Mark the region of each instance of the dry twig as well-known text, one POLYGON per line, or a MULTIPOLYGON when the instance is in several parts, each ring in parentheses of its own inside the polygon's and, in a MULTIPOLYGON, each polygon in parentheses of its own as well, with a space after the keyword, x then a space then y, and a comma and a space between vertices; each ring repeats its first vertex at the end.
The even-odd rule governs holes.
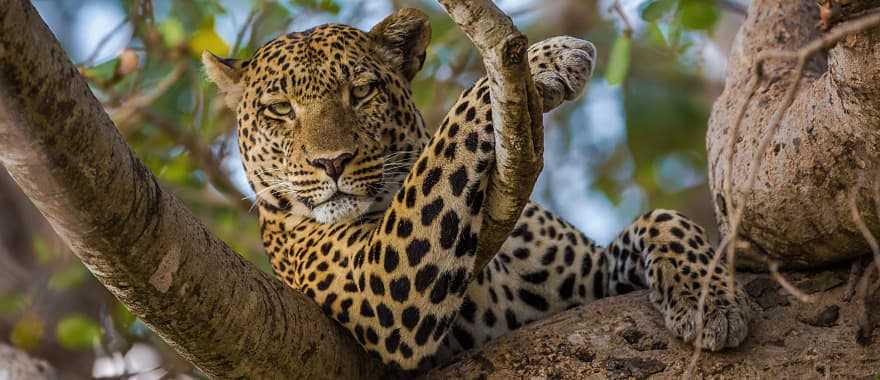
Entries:
POLYGON ((803 292, 784 278, 778 271, 779 263, 776 261, 769 261, 768 268, 774 280, 778 283, 790 294, 795 297, 800 301, 806 303, 812 303, 815 301, 812 296, 803 292))
POLYGON ((122 21, 101 38, 95 48, 89 56, 81 63, 77 66, 89 67, 93 65, 98 56, 101 51, 111 39, 129 23, 129 17, 125 17, 122 21))
MULTIPOLYGON (((867 226, 864 221, 858 208, 858 199, 859 191, 862 187, 865 178, 860 176, 856 185, 854 186, 849 195, 849 206, 853 221, 856 226, 861 233, 871 249, 875 266, 869 266, 864 272, 858 286, 858 296, 860 308, 859 318, 858 322, 857 341, 862 342, 866 342, 870 337, 873 330, 874 324, 869 311, 869 298, 876 292, 880 282, 875 283, 873 287, 869 287, 870 279, 875 268, 877 273, 880 274, 880 246, 875 236, 867 226)), ((875 204, 880 212, 880 195, 877 194, 880 187, 879 181, 875 180, 872 186, 871 194, 875 204)))
POLYGON ((612 5, 613 10, 618 14, 622 21, 624 25, 623 29, 623 33, 626 38, 631 38, 634 30, 632 24, 623 8, 620 0, 615 0, 612 5))
POLYGON ((154 102, 168 91, 181 78, 188 68, 189 63, 186 61, 181 61, 176 64, 170 73, 155 86, 147 92, 132 97, 126 100, 110 114, 111 116, 121 129, 139 112, 154 102))
POLYGON ((153 112, 144 111, 139 114, 144 120, 156 126, 163 132, 185 148, 195 160, 196 165, 204 171, 210 182, 227 200, 241 211, 247 213, 251 207, 250 202, 242 198, 242 194, 238 191, 230 179, 229 174, 222 169, 221 161, 212 153, 211 147, 203 143, 197 135, 189 132, 183 128, 153 112))

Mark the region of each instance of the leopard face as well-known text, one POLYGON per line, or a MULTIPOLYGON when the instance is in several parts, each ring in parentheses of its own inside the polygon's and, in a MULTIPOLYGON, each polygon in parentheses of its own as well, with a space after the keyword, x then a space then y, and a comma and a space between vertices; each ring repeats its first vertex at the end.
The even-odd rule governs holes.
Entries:
POLYGON ((428 137, 422 118, 412 101, 410 81, 422 65, 431 29, 422 15, 399 12, 366 32, 344 25, 330 24, 278 37, 260 48, 251 59, 241 61, 220 59, 207 52, 203 57, 207 75, 217 84, 227 103, 237 114, 239 146, 244 167, 259 202, 288 212, 292 216, 312 219, 320 223, 334 223, 351 220, 372 211, 385 210, 428 137))

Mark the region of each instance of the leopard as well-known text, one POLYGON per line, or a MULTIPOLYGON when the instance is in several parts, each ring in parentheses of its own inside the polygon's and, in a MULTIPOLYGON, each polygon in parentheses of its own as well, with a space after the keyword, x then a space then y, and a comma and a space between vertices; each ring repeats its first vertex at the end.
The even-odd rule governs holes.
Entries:
MULTIPOLYGON (((413 100, 412 82, 426 60, 432 28, 424 11, 404 7, 365 31, 343 24, 327 24, 278 36, 246 59, 221 58, 207 52, 201 57, 207 78, 217 86, 217 94, 235 114, 242 166, 255 195, 264 247, 277 278, 314 300, 327 316, 341 324, 368 353, 399 373, 422 374, 464 351, 474 349, 534 321, 595 300, 645 288, 671 334, 711 352, 738 346, 746 339, 755 306, 741 288, 726 286, 726 264, 709 269, 716 252, 702 227, 676 210, 647 211, 628 226, 606 247, 600 246, 571 224, 534 202, 528 202, 504 244, 482 269, 473 268, 485 214, 488 180, 496 163, 496 138, 489 78, 483 77, 462 92, 438 127, 431 133, 413 100), (701 314, 698 298, 704 284, 709 287, 701 314)), ((584 93, 596 62, 596 49, 590 42, 566 36, 547 39, 528 48, 528 64, 545 111, 584 93)))

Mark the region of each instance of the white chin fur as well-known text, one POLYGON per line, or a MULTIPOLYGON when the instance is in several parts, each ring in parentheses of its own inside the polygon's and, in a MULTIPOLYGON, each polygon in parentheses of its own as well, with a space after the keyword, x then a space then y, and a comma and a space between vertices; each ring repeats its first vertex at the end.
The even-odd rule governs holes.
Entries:
POLYGON ((336 200, 324 203, 316 207, 312 210, 311 215, 318 223, 329 224, 355 219, 365 213, 368 209, 370 205, 370 201, 346 198, 336 200))

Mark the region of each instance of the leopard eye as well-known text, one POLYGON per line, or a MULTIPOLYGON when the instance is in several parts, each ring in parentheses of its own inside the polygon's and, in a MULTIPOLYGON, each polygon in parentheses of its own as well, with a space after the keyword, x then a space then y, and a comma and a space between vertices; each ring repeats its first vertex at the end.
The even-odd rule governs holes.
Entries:
POLYGON ((288 102, 278 102, 269 105, 266 110, 267 110, 267 114, 271 117, 289 117, 292 112, 292 105, 288 102))
POLYGON ((374 87, 375 86, 371 83, 355 86, 351 90, 351 94, 355 104, 361 101, 367 97, 373 92, 374 87))

